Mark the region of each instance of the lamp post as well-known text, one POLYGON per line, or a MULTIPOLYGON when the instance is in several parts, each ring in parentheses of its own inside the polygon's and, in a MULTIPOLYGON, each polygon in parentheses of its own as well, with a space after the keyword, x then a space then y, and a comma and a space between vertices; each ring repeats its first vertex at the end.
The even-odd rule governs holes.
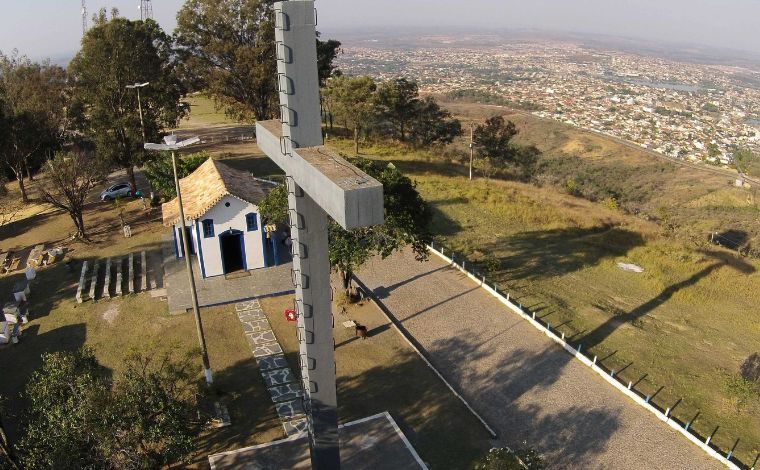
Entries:
POLYGON ((143 83, 137 83, 130 85, 126 85, 125 88, 130 89, 134 89, 137 91, 138 103, 138 107, 140 120, 141 128, 143 143, 146 143, 146 138, 143 118, 143 114, 141 105, 140 88, 147 86, 151 82, 145 82, 143 83))
POLYGON ((164 144, 145 143, 143 147, 147 150, 158 151, 171 151, 172 159, 172 163, 179 210, 179 216, 182 228, 181 235, 184 247, 184 255, 190 288, 192 304, 201 352, 203 363, 206 382, 209 385, 213 383, 212 371, 210 366, 199 308, 198 300, 193 271, 190 258, 190 247, 186 229, 182 198, 177 169, 175 152, 180 149, 194 144, 200 142, 200 138, 195 137, 178 142, 175 134, 164 137, 164 144))

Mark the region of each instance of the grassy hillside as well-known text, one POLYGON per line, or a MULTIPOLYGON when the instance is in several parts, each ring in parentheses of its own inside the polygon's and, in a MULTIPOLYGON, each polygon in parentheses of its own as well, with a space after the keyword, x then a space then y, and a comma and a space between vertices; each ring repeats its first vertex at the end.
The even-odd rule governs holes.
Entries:
MULTIPOLYGON (((738 369, 747 356, 757 351, 760 321, 753 308, 759 301, 760 263, 708 244, 701 238, 695 241, 664 235, 662 225, 549 187, 516 182, 478 179, 467 181, 465 165, 431 154, 378 145, 365 147, 363 155, 392 162, 415 179, 422 194, 434 209, 434 231, 442 242, 464 254, 502 287, 573 341, 600 358, 603 365, 618 371, 622 380, 638 383, 635 387, 664 409, 683 399, 672 415, 686 423, 701 411, 693 428, 705 436, 721 425, 713 441, 726 453, 740 437, 736 455, 751 465, 760 446, 760 397, 739 380, 738 369), (620 270, 617 262, 635 263, 646 270, 639 274, 620 270)), ((668 202, 693 227, 711 222, 696 218, 700 207, 731 203, 735 193, 718 180, 698 187, 698 175, 689 170, 683 179, 671 177, 649 195, 654 204, 668 202)), ((351 142, 335 139, 328 143, 350 154, 351 142)), ((618 166, 635 168, 636 154, 631 159, 621 158, 618 166)), ((529 139, 532 131, 522 123, 523 139, 529 139)), ((643 168, 662 166, 660 162, 644 161, 643 168)), ((678 176, 682 170, 673 168, 666 171, 678 176)), ((613 161, 603 161, 603 165, 616 169, 613 161)), ((594 155, 579 157, 593 163, 594 155)))
MULTIPOLYGON (((544 153, 539 178, 540 183, 553 185, 562 190, 570 192, 569 186, 573 186, 574 192, 588 199, 600 201, 613 196, 625 211, 645 219, 663 221, 684 238, 705 239, 713 232, 726 233, 746 249, 756 251, 760 246, 760 210, 757 203, 756 189, 734 188, 735 174, 729 171, 715 173, 712 168, 699 169, 675 164, 653 156, 645 150, 625 145, 612 139, 557 122, 541 119, 526 113, 495 106, 447 102, 445 106, 467 123, 477 123, 492 115, 501 114, 516 123, 520 131, 516 142, 536 146, 544 153)), ((465 136, 459 143, 460 148, 464 148, 470 136, 465 136)))
MULTIPOLYGON (((362 155, 393 163, 416 180, 421 193, 434 209, 434 229, 438 239, 466 255, 485 273, 572 340, 598 356, 605 366, 615 369, 623 380, 634 382, 637 390, 654 395, 653 402, 664 409, 684 398, 672 412, 677 419, 687 422, 700 413, 692 428, 707 436, 720 426, 713 440, 725 453, 740 438, 735 455, 750 465, 760 449, 760 396, 739 379, 738 370, 745 358, 759 350, 760 320, 753 307, 760 302, 758 262, 706 243, 708 232, 745 231, 750 238, 760 233, 752 191, 731 187, 731 176, 701 171, 658 160, 644 152, 577 129, 512 112, 507 116, 519 125, 519 142, 536 145, 544 152, 543 186, 515 182, 466 178, 467 136, 443 151, 412 151, 394 146, 365 144, 362 155), (639 274, 620 270, 618 262, 635 263, 646 270, 639 274), (579 197, 567 193, 567 177, 580 181, 579 197), (610 210, 601 202, 613 194, 623 208, 610 210)), ((227 156, 227 160, 262 175, 275 172, 252 143, 227 156)), ((501 108, 461 104, 446 104, 465 124, 505 111, 501 108)), ((354 145, 336 130, 326 143, 350 155, 354 145)))

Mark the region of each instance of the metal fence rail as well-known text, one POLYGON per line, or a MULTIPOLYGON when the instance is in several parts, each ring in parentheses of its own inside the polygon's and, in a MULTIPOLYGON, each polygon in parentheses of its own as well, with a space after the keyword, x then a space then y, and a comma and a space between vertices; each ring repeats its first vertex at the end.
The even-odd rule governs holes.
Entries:
POLYGON ((638 383, 622 381, 620 373, 625 367, 617 370, 604 366, 597 356, 588 354, 581 342, 572 342, 560 331, 548 322, 543 320, 519 302, 514 302, 511 293, 502 289, 483 274, 473 269, 477 264, 467 261, 465 256, 445 247, 440 243, 432 243, 428 247, 430 251, 466 275, 515 313, 521 316, 533 326, 563 348, 576 359, 590 368, 616 389, 653 414, 660 420, 679 432, 709 455, 733 470, 748 469, 755 470, 760 454, 756 456, 751 466, 735 458, 735 451, 739 443, 738 438, 734 443, 733 448, 727 451, 716 446, 713 442, 720 426, 715 427, 713 432, 705 438, 695 432, 693 425, 700 413, 685 422, 673 416, 673 410, 682 403, 682 398, 665 408, 654 404, 654 397, 663 390, 663 385, 654 394, 645 394, 635 388, 638 383))

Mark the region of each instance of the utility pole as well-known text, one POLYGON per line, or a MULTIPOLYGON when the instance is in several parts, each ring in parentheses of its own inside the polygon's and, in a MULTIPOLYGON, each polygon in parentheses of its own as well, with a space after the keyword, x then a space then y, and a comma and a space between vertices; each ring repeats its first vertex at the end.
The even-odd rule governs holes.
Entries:
POLYGON ((469 173, 469 180, 472 180, 473 176, 473 171, 474 149, 474 123, 471 123, 471 140, 469 146, 470 150, 469 173))
POLYGON ((177 171, 176 158, 176 150, 200 142, 200 138, 196 137, 179 142, 176 141, 176 136, 172 135, 164 137, 165 144, 160 144, 144 143, 145 150, 164 151, 171 150, 172 162, 179 214, 179 223, 181 226, 181 237, 184 247, 184 255, 190 288, 192 304, 201 352, 204 369, 204 373, 207 385, 213 384, 213 376, 208 355, 200 312, 193 270, 192 268, 190 252, 190 246, 185 225, 185 219, 180 185, 177 171))
POLYGON ((153 13, 151 0, 141 0, 140 4, 138 8, 141 14, 141 20, 145 20, 153 17, 153 13))
POLYGON ((86 34, 87 30, 87 12, 85 0, 81 0, 81 8, 82 28, 82 32, 83 36, 86 34))
POLYGON ((136 89, 137 93, 138 101, 138 107, 140 120, 141 128, 143 143, 146 143, 146 137, 141 104, 140 88, 147 86, 151 82, 146 82, 142 83, 136 83, 132 85, 126 85, 126 89, 136 89))

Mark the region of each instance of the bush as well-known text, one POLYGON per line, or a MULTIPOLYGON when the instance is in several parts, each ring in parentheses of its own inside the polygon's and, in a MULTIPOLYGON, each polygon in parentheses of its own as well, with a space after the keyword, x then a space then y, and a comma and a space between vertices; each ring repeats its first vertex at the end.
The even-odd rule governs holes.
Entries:
MULTIPOLYGON (((171 153, 167 152, 161 152, 157 157, 146 165, 145 173, 155 193, 156 193, 166 200, 172 199, 176 197, 176 191, 171 157, 171 153)), ((177 159, 177 174, 180 179, 186 177, 194 171, 210 157, 207 152, 198 152, 177 159)))
POLYGON ((544 466, 542 459, 536 450, 524 446, 513 452, 507 448, 493 448, 476 464, 475 469, 480 470, 542 470, 544 466))
POLYGON ((760 386, 760 353, 754 353, 747 358, 742 365, 740 369, 740 373, 743 378, 748 381, 754 382, 758 386, 760 386))

